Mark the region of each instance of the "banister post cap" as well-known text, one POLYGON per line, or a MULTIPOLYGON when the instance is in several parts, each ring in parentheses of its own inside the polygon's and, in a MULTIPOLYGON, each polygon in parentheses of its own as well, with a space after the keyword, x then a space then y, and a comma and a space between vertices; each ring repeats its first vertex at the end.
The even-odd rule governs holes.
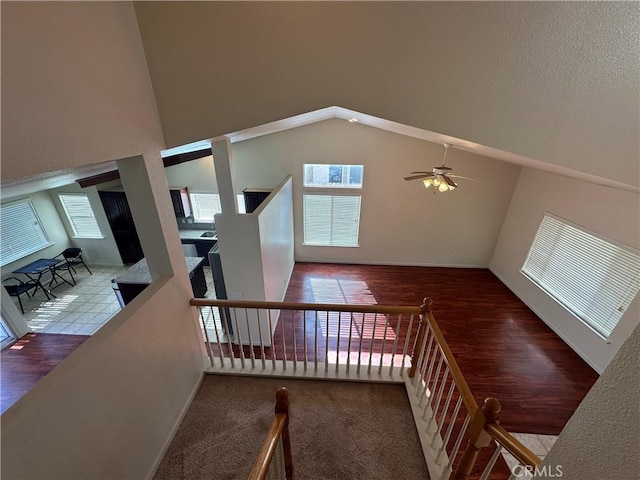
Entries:
POLYGON ((498 423, 498 415, 501 410, 501 406, 500 401, 493 397, 486 398, 482 407, 482 411, 488 423, 498 423))

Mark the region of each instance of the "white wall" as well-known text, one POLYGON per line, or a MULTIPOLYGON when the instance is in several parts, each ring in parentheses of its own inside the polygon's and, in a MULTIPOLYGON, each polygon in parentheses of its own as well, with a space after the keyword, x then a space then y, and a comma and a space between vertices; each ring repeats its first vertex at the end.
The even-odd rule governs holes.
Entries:
POLYGON ((49 193, 68 234, 71 238, 71 243, 75 246, 83 249, 83 257, 87 263, 91 265, 112 266, 122 265, 122 260, 116 244, 115 240, 96 187, 94 186, 82 188, 76 183, 50 190, 49 193), (88 199, 103 237, 104 238, 73 238, 73 232, 58 196, 65 193, 85 193, 88 199))
POLYGON ((493 272, 540 317, 597 371, 602 372, 640 319, 639 298, 635 299, 610 336, 610 344, 603 340, 520 273, 530 247, 545 212, 550 213, 636 249, 640 248, 640 200, 638 194, 605 187, 529 169, 523 169, 496 245, 490 267, 493 272))
POLYGON ((640 64, 637 60, 640 43, 640 12, 633 2, 139 2, 135 6, 168 145, 173 146, 221 135, 334 105, 365 113, 637 186, 640 181, 638 132, 640 128, 640 64))
POLYGON ((218 193, 218 188, 214 165, 212 156, 202 158, 165 168, 167 180, 170 187, 188 187, 190 191, 200 191, 218 193))
MULTIPOLYGON (((294 263, 292 188, 291 178, 287 178, 278 185, 274 192, 251 214, 218 214, 215 218, 226 290, 229 299, 236 299, 278 301, 283 300, 294 263)), ((256 342, 261 331, 264 344, 270 344, 267 318, 264 319, 260 330, 257 325, 257 320, 252 314, 247 318, 240 314, 234 329, 237 335, 235 340, 247 344, 251 341, 256 342), (247 332, 251 329, 251 339, 247 332)))
POLYGON ((636 327, 632 334, 622 346, 618 353, 588 393, 566 425, 550 452, 546 455, 541 468, 546 467, 547 474, 540 475, 540 478, 559 478, 556 468, 561 467, 562 478, 573 479, 592 479, 625 480, 636 477, 640 466, 640 460, 637 453, 640 440, 640 378, 638 372, 638 358, 640 358, 640 327, 636 327))
POLYGON ((407 182, 402 178, 415 170, 424 171, 441 164, 444 151, 443 146, 338 119, 334 119, 233 144, 235 186, 239 192, 246 187, 275 187, 285 175, 292 175, 295 231, 295 261, 392 264, 471 266, 487 267, 519 172, 519 167, 458 150, 449 151, 447 163, 457 174, 489 181, 485 184, 461 179, 457 190, 433 195, 433 190, 426 190, 420 181, 407 182), (364 164, 359 248, 318 247, 303 245, 302 179, 304 163, 364 164))
POLYGON ((159 151, 165 147, 133 7, 129 2, 2 2, 2 160, 2 177, 7 180, 116 159, 154 283, 2 415, 2 477, 21 479, 54 478, 79 479, 150 478, 202 376, 204 352, 195 310, 188 304, 192 294, 159 151))
POLYGON ((292 179, 289 177, 284 180, 267 200, 261 204, 253 214, 258 216, 262 266, 266 301, 283 301, 294 265, 294 238, 292 192, 292 179))

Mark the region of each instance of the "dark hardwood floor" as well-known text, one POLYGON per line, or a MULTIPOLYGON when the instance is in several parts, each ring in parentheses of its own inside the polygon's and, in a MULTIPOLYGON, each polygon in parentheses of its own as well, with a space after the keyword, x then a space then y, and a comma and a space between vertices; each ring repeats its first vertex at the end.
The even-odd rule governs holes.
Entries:
POLYGON ((299 263, 295 267, 285 298, 289 302, 353 303, 395 305, 420 305, 425 296, 433 300, 433 312, 466 379, 479 404, 488 396, 494 396, 502 402, 501 423, 508 431, 558 435, 561 430, 598 377, 597 373, 589 366, 542 321, 487 269, 468 269, 299 263))
POLYGON ((3 413, 72 352, 90 336, 37 333, 31 333, 24 336, 13 345, 4 349, 0 354, 1 369, 0 376, 1 393, 0 398, 0 413, 3 413))
MULTIPOLYGON (((295 267, 286 295, 285 301, 296 302, 352 303, 397 305, 420 305, 424 296, 433 299, 433 312, 472 391, 480 404, 486 396, 494 396, 502 402, 501 422, 509 431, 557 435, 599 376, 505 286, 487 269, 467 269, 298 263, 295 267)), ((29 334, 11 348, 2 351, 2 392, 0 409, 4 411, 89 337, 76 335, 29 334)))

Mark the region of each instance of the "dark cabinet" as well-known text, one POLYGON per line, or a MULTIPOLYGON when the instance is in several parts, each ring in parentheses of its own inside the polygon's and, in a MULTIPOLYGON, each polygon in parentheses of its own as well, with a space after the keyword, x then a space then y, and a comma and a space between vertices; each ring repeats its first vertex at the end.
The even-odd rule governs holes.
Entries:
POLYGON ((245 205, 245 209, 246 213, 253 213, 262 202, 268 197, 272 190, 258 189, 252 188, 248 188, 243 190, 244 199, 245 205))
POLYGON ((192 287, 193 293, 195 298, 204 298, 207 291, 207 286, 202 264, 194 270, 189 275, 192 287))
POLYGON ((191 207, 188 193, 188 189, 186 187, 176 188, 170 188, 170 194, 173 207, 174 211, 176 217, 187 217, 191 215, 191 207))
POLYGON ((128 264, 135 263, 144 257, 143 251, 138 236, 135 225, 125 193, 118 191, 98 191, 118 249, 123 263, 128 264))
POLYGON ((218 243, 214 240, 194 240, 195 245, 198 258, 199 257, 204 257, 204 261, 203 265, 209 266, 209 259, 208 254, 211 249, 218 243))

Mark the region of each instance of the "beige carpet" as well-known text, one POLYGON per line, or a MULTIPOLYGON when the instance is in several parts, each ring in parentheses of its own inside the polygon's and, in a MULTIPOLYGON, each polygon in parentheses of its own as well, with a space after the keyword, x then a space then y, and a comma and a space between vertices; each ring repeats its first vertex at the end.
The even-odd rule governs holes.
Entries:
POLYGON ((272 420, 276 390, 284 385, 290 390, 291 406, 290 430, 295 477, 299 480, 316 479, 350 480, 429 479, 405 390, 403 385, 219 376, 207 375, 155 476, 155 480, 211 480, 246 479, 272 420))

